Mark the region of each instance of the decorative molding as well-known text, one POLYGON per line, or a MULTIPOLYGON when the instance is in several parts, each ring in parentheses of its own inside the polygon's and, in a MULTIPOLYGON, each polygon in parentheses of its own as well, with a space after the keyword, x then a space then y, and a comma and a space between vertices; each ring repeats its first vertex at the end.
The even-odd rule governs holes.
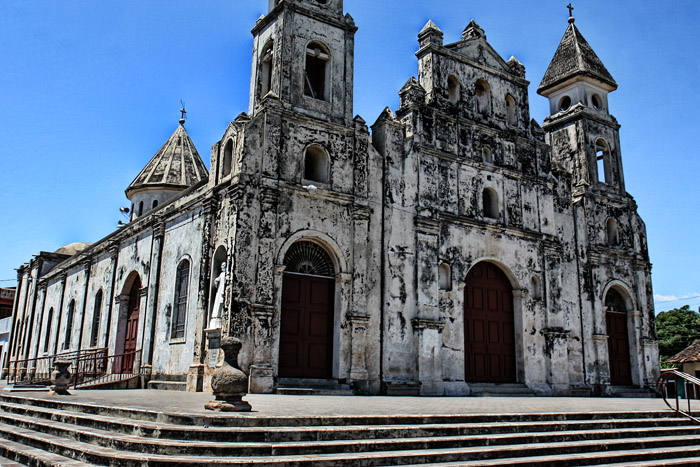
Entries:
POLYGON ((440 224, 439 221, 423 217, 416 216, 415 220, 416 232, 429 235, 438 235, 439 233, 440 224))
POLYGON ((410 321, 414 330, 433 329, 438 330, 436 331, 441 332, 445 326, 445 322, 440 320, 433 320, 427 319, 415 318, 410 321))

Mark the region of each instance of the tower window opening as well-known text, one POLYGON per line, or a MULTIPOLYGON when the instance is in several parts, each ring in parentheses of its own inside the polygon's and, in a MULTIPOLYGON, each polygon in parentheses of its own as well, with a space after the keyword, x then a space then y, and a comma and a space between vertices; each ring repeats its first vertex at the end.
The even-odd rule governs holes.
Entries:
POLYGON ((559 105, 559 109, 560 111, 564 111, 568 110, 571 106, 572 102, 570 97, 569 96, 565 96, 560 100, 559 105))
POLYGON ((326 152, 321 146, 313 145, 306 150, 304 164, 304 179, 321 183, 328 183, 328 178, 329 158, 326 152))
POLYGON ((158 200, 153 200, 152 205, 152 209, 155 209, 158 205, 158 200))
POLYGON ((498 195, 494 190, 490 188, 484 189, 482 194, 483 212, 483 216, 486 218, 497 219, 499 214, 498 211, 498 195))
POLYGON ((596 142, 596 158, 597 180, 601 183, 612 183, 611 170, 610 152, 607 144, 604 140, 600 139, 596 142))
POLYGON ((272 83, 273 52, 273 43, 271 40, 265 47, 261 55, 260 64, 260 97, 264 96, 271 91, 272 83))
POLYGON ((602 109, 602 105, 600 97, 596 94, 594 94, 591 98, 591 103, 593 108, 597 110, 598 110, 602 109))
POLYGON ((606 230, 607 244, 610 246, 618 246, 620 242, 619 241, 618 225, 615 219, 609 218, 606 224, 606 230))
POLYGON ((329 60, 329 55, 325 48, 317 43, 312 43, 307 47, 306 54, 306 63, 305 74, 304 95, 316 99, 323 100, 327 100, 326 84, 327 78, 327 68, 329 60))
POLYGON ((139 217, 143 214, 144 204, 143 200, 142 202, 141 200, 139 204, 138 215, 139 217))
POLYGON ((456 104, 460 101, 461 87, 459 81, 456 76, 450 75, 448 78, 448 98, 451 104, 456 104))
POLYGON ((231 174, 232 164, 233 140, 229 139, 226 144, 224 150, 222 168, 222 177, 226 177, 231 174))
POLYGON ((515 99, 511 95, 507 95, 505 101, 506 107, 506 111, 507 123, 510 125, 514 125, 516 122, 516 106, 515 99))
POLYGON ((484 146, 482 150, 482 161, 485 163, 489 164, 493 164, 493 155, 491 150, 488 146, 484 146))
POLYGON ((490 89, 489 85, 486 81, 482 79, 478 79, 475 84, 475 111, 486 114, 489 113, 490 89))

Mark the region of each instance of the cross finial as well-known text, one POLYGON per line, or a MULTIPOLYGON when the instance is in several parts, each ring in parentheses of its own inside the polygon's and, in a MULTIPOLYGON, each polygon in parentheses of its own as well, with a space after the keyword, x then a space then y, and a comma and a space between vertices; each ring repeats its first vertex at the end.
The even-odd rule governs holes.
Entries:
POLYGON ((574 8, 570 2, 567 6, 567 7, 569 10, 569 16, 568 20, 569 24, 573 24, 575 20, 575 19, 573 16, 573 12, 574 8))
POLYGON ((181 114, 181 118, 178 122, 182 125, 184 125, 185 120, 185 116, 187 112, 185 109, 185 103, 181 100, 182 109, 180 110, 181 114))

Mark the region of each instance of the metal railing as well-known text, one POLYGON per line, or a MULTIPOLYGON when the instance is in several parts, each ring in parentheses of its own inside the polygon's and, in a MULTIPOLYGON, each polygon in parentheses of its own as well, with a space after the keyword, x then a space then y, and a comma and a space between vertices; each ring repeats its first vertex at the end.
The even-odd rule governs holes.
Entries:
POLYGON ((677 413, 691 419, 696 422, 700 423, 700 419, 693 415, 691 408, 691 400, 700 400, 700 379, 689 374, 676 369, 671 369, 667 370, 663 370, 656 383, 657 390, 662 396, 666 405, 677 413), (687 407, 681 407, 681 399, 687 400, 687 407), (669 398, 675 398, 675 407, 669 402, 669 398))
POLYGON ((94 349, 66 352, 54 355, 21 360, 10 361, 8 371, 8 383, 16 385, 49 385, 55 360, 68 360, 73 362, 72 368, 78 368, 81 360, 107 355, 107 348, 94 349))
POLYGON ((107 355, 107 348, 83 350, 24 360, 11 361, 9 365, 8 383, 16 386, 35 385, 51 385, 51 375, 55 360, 68 360, 72 362, 70 369, 73 387, 84 387, 121 381, 140 375, 141 350, 132 351, 117 355, 107 355))
POLYGON ((138 350, 117 355, 106 355, 101 357, 97 356, 87 359, 83 359, 73 373, 73 386, 76 388, 83 388, 93 387, 105 384, 116 383, 140 376, 140 372, 141 350, 138 350))

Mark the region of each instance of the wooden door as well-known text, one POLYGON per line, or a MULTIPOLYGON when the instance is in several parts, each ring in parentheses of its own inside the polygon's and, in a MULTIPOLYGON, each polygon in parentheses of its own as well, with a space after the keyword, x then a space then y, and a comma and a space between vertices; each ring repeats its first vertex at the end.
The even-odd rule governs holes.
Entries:
POLYGON ((629 343, 628 337, 627 316, 626 312, 611 311, 609 308, 606 314, 606 322, 608 337, 609 367, 610 369, 610 381, 612 385, 632 385, 629 343))
POLYGON ((465 333, 465 381, 470 382, 480 382, 503 383, 516 382, 513 301, 512 290, 509 280, 498 267, 490 263, 482 262, 473 267, 466 278, 464 319, 465 333))
POLYGON ((135 353, 137 345, 137 336, 140 307, 140 292, 141 286, 140 279, 137 278, 131 288, 129 296, 128 311, 125 325, 123 353, 121 369, 121 373, 132 373, 135 357, 135 353))
POLYGON ((335 281, 331 278, 285 273, 283 281, 281 322, 279 376, 298 378, 330 378, 332 370, 334 295, 335 281))

